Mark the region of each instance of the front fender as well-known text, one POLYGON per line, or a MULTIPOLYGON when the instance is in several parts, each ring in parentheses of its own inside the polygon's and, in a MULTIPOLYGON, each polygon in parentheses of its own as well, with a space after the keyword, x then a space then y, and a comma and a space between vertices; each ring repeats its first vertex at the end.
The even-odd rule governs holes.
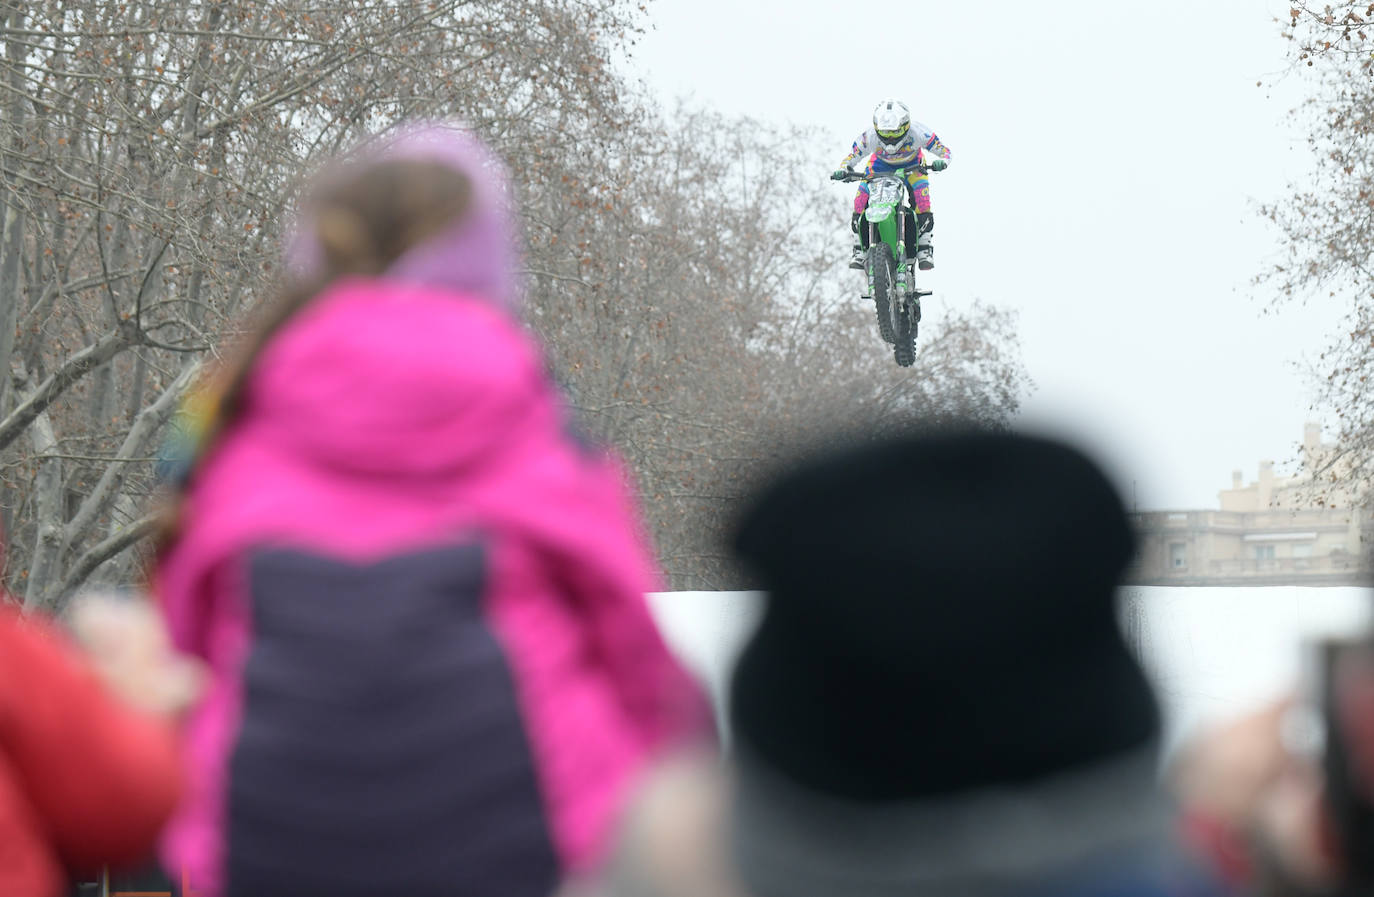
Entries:
POLYGON ((898 233, 898 226, 899 216, 893 213, 895 208, 889 207, 881 218, 875 219, 870 216, 870 223, 876 225, 879 237, 882 241, 892 247, 894 258, 899 259, 903 258, 903 249, 898 233))
POLYGON ((894 218, 895 205, 883 203, 885 204, 870 204, 866 211, 866 217, 871 224, 879 224, 894 218))

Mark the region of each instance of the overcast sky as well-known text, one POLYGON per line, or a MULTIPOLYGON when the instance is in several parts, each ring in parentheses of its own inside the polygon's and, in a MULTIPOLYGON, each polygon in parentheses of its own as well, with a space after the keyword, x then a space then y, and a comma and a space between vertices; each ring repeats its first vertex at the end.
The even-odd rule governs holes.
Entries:
MULTIPOLYGON (((1022 416, 1026 427, 1067 429, 1110 463, 1140 508, 1212 508, 1235 468, 1253 481, 1260 459, 1289 460, 1310 417, 1311 385, 1299 371, 1331 338, 1339 310, 1320 302, 1264 315, 1268 297, 1248 284, 1278 252, 1278 233, 1257 215, 1256 203, 1281 198, 1312 166, 1299 128, 1286 114, 1302 97, 1303 84, 1286 77, 1285 48, 1273 16, 1288 5, 1264 0, 1208 0, 1200 4, 1120 4, 1091 0, 958 2, 880 6, 806 0, 650 0, 651 31, 635 50, 635 70, 665 98, 683 94, 722 111, 817 125, 834 139, 830 154, 778 146, 779 160, 828 176, 885 94, 899 97, 953 149, 952 167, 933 177, 938 268, 927 281, 937 292, 925 305, 927 321, 976 298, 1019 311, 1025 363, 1038 386, 1022 416)), ((853 188, 834 184, 837 205, 848 204, 853 188)), ((837 251, 848 249, 848 230, 840 230, 837 251)))

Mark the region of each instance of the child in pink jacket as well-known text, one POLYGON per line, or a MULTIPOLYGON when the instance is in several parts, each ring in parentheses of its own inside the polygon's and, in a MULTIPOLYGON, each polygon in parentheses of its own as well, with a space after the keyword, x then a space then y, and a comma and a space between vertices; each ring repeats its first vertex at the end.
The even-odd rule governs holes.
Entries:
POLYGON ((597 861, 631 781, 651 757, 705 721, 700 695, 664 647, 643 598, 656 578, 617 463, 576 437, 531 336, 517 323, 514 238, 499 168, 475 140, 437 124, 409 130, 365 148, 326 174, 308 194, 288 257, 293 280, 258 336, 212 394, 201 445, 182 492, 177 527, 161 554, 157 583, 174 641, 210 664, 212 685, 189 726, 191 795, 169 831, 164 858, 203 897, 349 895, 541 897, 597 861))

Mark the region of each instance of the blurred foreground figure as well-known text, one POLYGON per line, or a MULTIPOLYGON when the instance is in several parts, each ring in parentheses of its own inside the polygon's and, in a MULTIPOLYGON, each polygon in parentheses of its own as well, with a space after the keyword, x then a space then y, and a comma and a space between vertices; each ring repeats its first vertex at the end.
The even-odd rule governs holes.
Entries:
POLYGON ((78 614, 79 635, 90 640, 91 657, 82 657, 68 638, 40 619, 22 617, 0 598, 0 893, 7 897, 56 897, 65 892, 69 874, 97 874, 103 865, 133 865, 150 859, 159 830, 175 808, 181 785, 180 765, 169 714, 180 708, 189 695, 179 670, 173 669, 158 635, 155 616, 133 609, 90 608, 78 614))
POLYGON ((1134 548, 1121 500, 1101 472, 1079 452, 1054 442, 1002 434, 952 431, 840 451, 784 475, 754 499, 738 530, 734 547, 770 594, 762 624, 742 655, 732 683, 733 754, 723 774, 706 764, 678 763, 655 780, 636 807, 610 889, 619 897, 737 895, 741 897, 1042 897, 1211 894, 1215 884, 1174 844, 1175 818, 1157 786, 1158 707, 1117 626, 1115 589, 1134 548))
POLYGON ((649 757, 704 716, 699 695, 661 641, 644 601, 656 581, 617 463, 575 438, 533 341, 518 322, 513 228, 504 210, 502 172, 480 145, 452 127, 407 129, 336 164, 307 194, 288 260, 295 282, 212 398, 175 530, 161 554, 158 585, 176 645, 209 661, 212 689, 190 721, 192 795, 174 823, 164 854, 173 871, 185 869, 199 897, 549 896, 562 878, 595 864, 629 783, 649 757))
POLYGON ((1312 646, 1318 660, 1304 685, 1305 700, 1289 698, 1204 733, 1181 751, 1172 769, 1172 781, 1187 811, 1188 831, 1209 853, 1220 870, 1241 890, 1264 897, 1308 897, 1374 894, 1374 644, 1367 636, 1357 640, 1331 640, 1312 646))

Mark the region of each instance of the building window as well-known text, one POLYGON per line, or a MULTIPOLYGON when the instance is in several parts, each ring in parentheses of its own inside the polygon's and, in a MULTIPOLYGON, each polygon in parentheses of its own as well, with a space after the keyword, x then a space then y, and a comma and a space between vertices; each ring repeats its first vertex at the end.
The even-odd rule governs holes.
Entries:
POLYGON ((1295 544, 1292 548, 1292 556, 1295 558, 1311 558, 1313 546, 1309 543, 1303 544, 1295 544))
POLYGON ((1257 560, 1271 560, 1275 558, 1275 546, 1270 543, 1265 545, 1254 545, 1254 558, 1257 560))
POLYGON ((1186 569, 1187 565, 1187 547, 1186 543, 1177 542, 1169 543, 1169 563, 1171 568, 1176 569, 1186 569))

